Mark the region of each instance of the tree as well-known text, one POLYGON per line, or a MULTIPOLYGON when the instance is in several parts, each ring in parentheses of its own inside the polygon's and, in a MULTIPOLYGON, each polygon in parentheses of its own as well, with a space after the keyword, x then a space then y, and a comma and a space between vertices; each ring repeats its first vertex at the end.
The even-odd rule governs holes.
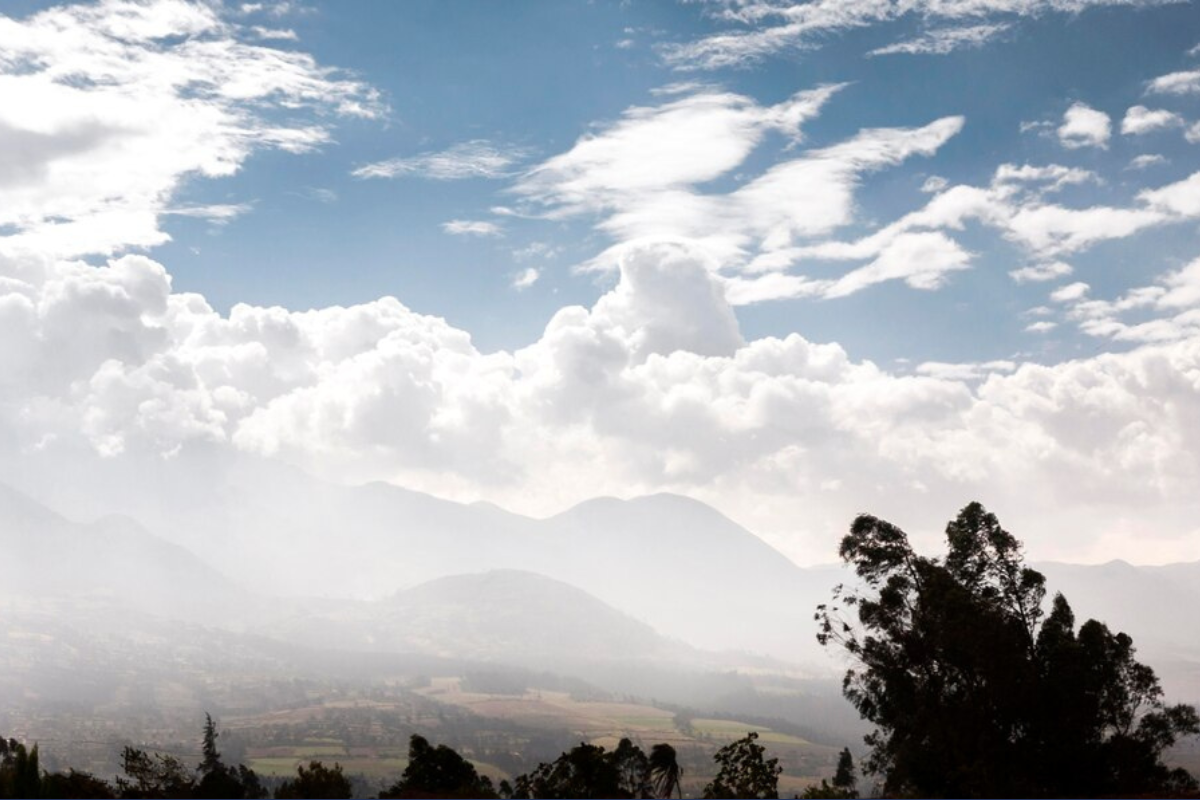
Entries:
POLYGON ((11 798, 41 797, 41 774, 39 764, 39 755, 37 743, 28 750, 24 744, 13 739, 0 739, 0 797, 11 798))
POLYGON ((611 755, 617 775, 618 797, 631 798, 649 798, 652 790, 649 762, 645 753, 628 738, 623 737, 611 755))
POLYGON ((822 779, 821 784, 808 787, 801 796, 807 800, 852 800, 857 797, 855 769, 852 756, 848 748, 844 748, 840 753, 835 773, 832 782, 822 779))
POLYGON ((126 776, 117 778, 118 792, 122 798, 165 798, 169 800, 179 800, 192 797, 196 787, 194 778, 179 760, 170 755, 156 754, 152 756, 142 750, 126 746, 122 753, 122 768, 126 776))
POLYGON ((411 736, 408 754, 409 762, 399 781, 380 795, 381 800, 388 798, 420 798, 433 797, 456 798, 495 798, 497 795, 490 779, 477 773, 475 767, 447 745, 432 746, 425 738, 415 734, 411 736))
POLYGON ((116 797, 112 785, 86 772, 71 769, 65 773, 44 773, 42 777, 41 798, 98 798, 108 800, 116 797))
POLYGON ((210 714, 205 713, 206 720, 202 740, 202 761, 198 768, 199 780, 195 790, 195 798, 230 798, 234 800, 263 798, 267 795, 257 775, 242 764, 235 768, 225 765, 217 748, 216 741, 219 736, 215 723, 210 714))
POLYGON ((307 770, 304 765, 298 765, 296 778, 284 781, 275 791, 274 796, 278 800, 298 800, 303 798, 319 800, 345 800, 352 797, 352 788, 349 779, 344 775, 340 764, 335 763, 332 769, 326 767, 319 761, 310 761, 307 770))
POLYGON ((667 743, 661 743, 653 746, 648 759, 648 766, 653 794, 656 798, 669 798, 674 794, 678 794, 682 798, 681 782, 683 771, 678 763, 676 749, 667 743))
POLYGON ((600 746, 583 743, 567 752, 551 763, 541 763, 531 774, 518 776, 513 783, 512 798, 622 798, 645 797, 650 787, 648 761, 642 751, 629 740, 623 738, 614 752, 607 752, 600 746))
POLYGON ((778 797, 778 776, 782 771, 776 758, 764 760, 765 747, 756 743, 758 736, 757 732, 750 732, 746 736, 723 747, 713 757, 719 768, 716 778, 704 788, 704 798, 756 798, 766 800, 778 797))
POLYGON ((214 722, 210 714, 206 713, 202 745, 202 762, 198 768, 202 777, 225 770, 215 743, 219 735, 214 722))
POLYGON ((856 794, 856 786, 857 782, 852 754, 848 748, 843 748, 840 754, 832 782, 832 786, 837 789, 856 794))
POLYGON ((877 729, 866 739, 872 750, 866 769, 883 776, 885 793, 930 796, 1048 796, 1163 792, 1194 786, 1186 772, 1167 770, 1160 755, 1181 736, 1200 732, 1200 719, 1191 705, 1165 706, 1154 670, 1135 661, 1131 638, 1092 620, 1075 632, 1073 612, 1063 595, 1055 596, 1049 616, 1044 616, 1045 578, 1024 564, 1020 543, 979 503, 971 503, 946 528, 948 551, 944 561, 916 555, 903 530, 867 514, 857 518, 839 546, 842 559, 854 567, 860 586, 834 590, 835 605, 818 606, 819 642, 842 647, 855 663, 843 680, 844 694, 877 729), (857 625, 841 616, 843 609, 856 611, 857 625))

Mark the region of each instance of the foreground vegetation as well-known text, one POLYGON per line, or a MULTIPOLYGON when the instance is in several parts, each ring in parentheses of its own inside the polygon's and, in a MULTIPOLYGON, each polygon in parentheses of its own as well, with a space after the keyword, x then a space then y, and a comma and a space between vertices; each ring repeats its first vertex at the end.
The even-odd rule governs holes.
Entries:
MULTIPOLYGON (((382 800, 396 798, 497 798, 524 800, 539 798, 681 798, 683 770, 671 744, 654 744, 649 754, 624 737, 613 751, 585 742, 531 772, 497 785, 449 746, 430 744, 423 736, 411 736, 407 765, 399 781, 377 796, 382 800)), ((28 749, 16 740, 0 740, 0 798, 165 798, 169 800, 191 800, 195 798, 232 798, 236 800, 257 800, 270 796, 256 772, 243 765, 226 766, 216 745, 218 733, 210 716, 204 727, 201 763, 193 770, 174 757, 126 747, 122 756, 124 774, 113 783, 73 769, 64 773, 40 770, 38 745, 28 749)), ((778 759, 764 759, 764 748, 756 743, 757 733, 752 732, 720 749, 714 757, 719 772, 703 791, 706 798, 778 798, 778 759)), ((331 768, 314 759, 276 787, 273 798, 352 798, 352 784, 337 762, 331 768)), ((855 798, 853 764, 848 750, 844 750, 832 783, 824 781, 803 796, 810 798, 855 798)))
MULTIPOLYGON (((866 772, 886 796, 1017 797, 1151 795, 1197 796, 1197 782, 1185 770, 1168 768, 1162 757, 1176 742, 1200 732, 1200 718, 1192 705, 1166 705, 1155 671, 1137 661, 1131 639, 1092 619, 1077 627, 1070 605, 1060 593, 1047 607, 1045 578, 1024 564, 1020 543, 978 504, 970 504, 946 527, 947 553, 941 560, 915 554, 903 530, 867 514, 855 520, 839 551, 859 579, 817 610, 820 643, 841 649, 852 661, 843 685, 844 694, 875 731, 867 737, 866 772)), ((260 748, 248 766, 226 764, 217 746, 217 727, 209 717, 203 729, 200 763, 193 767, 176 756, 126 747, 120 756, 121 775, 111 782, 75 769, 43 770, 38 746, 0 739, 0 797, 256 798, 347 797, 375 792, 381 798, 424 797, 682 797, 686 763, 692 792, 709 797, 778 798, 782 771, 778 758, 767 758, 758 732, 743 724, 628 704, 609 707, 638 732, 610 736, 586 733, 590 741, 533 752, 562 754, 533 768, 527 748, 504 736, 485 747, 467 745, 474 758, 514 757, 500 770, 415 734, 386 760, 393 771, 373 790, 347 773, 342 762, 328 766, 319 759, 352 754, 337 738, 299 748, 260 748), (715 733, 726 743, 712 756, 715 772, 695 766, 712 748, 677 754, 676 745, 715 733), (634 740, 652 737, 661 741, 645 751, 634 740), (273 756, 276 749, 305 760, 273 756)), ((414 698, 437 697, 455 707, 504 716, 523 705, 572 720, 571 729, 587 730, 582 712, 599 704, 573 700, 564 705, 542 696, 483 674, 449 684, 425 679, 414 698)), ((849 750, 842 750, 834 777, 803 790, 808 779, 791 777, 789 785, 807 797, 856 797, 856 774, 849 750)), ((763 743, 810 746, 803 738, 758 727, 763 743)), ((412 712, 410 721, 423 733, 431 720, 446 728, 446 706, 435 703, 435 719, 412 712)), ((303 706, 286 716, 306 717, 303 706)))

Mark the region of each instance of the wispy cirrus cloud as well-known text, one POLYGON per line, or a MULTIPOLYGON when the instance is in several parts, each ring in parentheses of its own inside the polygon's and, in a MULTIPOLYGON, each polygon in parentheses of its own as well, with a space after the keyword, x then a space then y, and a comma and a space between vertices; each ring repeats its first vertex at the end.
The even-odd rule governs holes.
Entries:
POLYGON ((390 159, 365 165, 352 171, 352 176, 359 178, 391 178, 414 177, 443 181, 474 179, 497 179, 511 177, 511 168, 528 157, 528 152, 520 148, 502 148, 486 140, 479 139, 456 144, 444 150, 424 152, 413 156, 390 159))
POLYGON ((579 140, 573 148, 530 169, 513 187, 529 213, 554 219, 587 216, 616 243, 585 265, 592 269, 613 269, 623 249, 651 239, 687 240, 705 246, 720 270, 731 274, 726 284, 729 297, 738 304, 795 296, 841 297, 886 280, 901 279, 918 288, 936 288, 948 272, 964 268, 969 259, 967 252, 941 233, 906 237, 839 279, 815 280, 795 275, 780 275, 792 262, 791 252, 800 242, 824 235, 854 219, 853 196, 861 177, 916 156, 931 155, 963 127, 962 117, 946 117, 920 127, 867 129, 839 143, 805 151, 796 149, 803 127, 843 86, 831 85, 799 93, 777 105, 763 106, 741 95, 704 88, 657 106, 630 108, 620 119, 579 140), (759 174, 746 176, 740 186, 725 192, 704 191, 701 186, 738 168, 770 131, 784 134, 791 142, 782 159, 759 174))
POLYGON ((994 23, 957 27, 941 28, 927 31, 916 38, 898 42, 871 51, 866 55, 877 56, 903 54, 915 55, 920 54, 945 55, 956 50, 980 47, 1001 34, 1011 29, 1012 25, 1008 23, 994 23))
POLYGON ((480 220, 467 220, 458 219, 445 222, 441 227, 447 234, 462 236, 493 237, 503 236, 503 228, 498 224, 493 222, 480 220))
MULTIPOLYGON (((223 6, 169 0, 114 2, 56 7, 19 19, 0 15, 0 231, 0 252, 71 256, 153 246, 168 240, 157 222, 186 178, 233 175, 256 149, 308 152, 330 141, 330 125, 340 117, 378 117, 386 110, 376 90, 353 76, 320 65, 309 55, 246 40, 247 31, 223 18, 223 6)), ((210 218, 227 218, 242 207, 233 204, 202 213, 210 218)))
POLYGON ((917 0, 905 3, 879 2, 875 0, 815 0, 803 3, 792 0, 723 0, 710 4, 718 10, 712 15, 732 28, 691 42, 661 46, 660 51, 666 63, 680 69, 712 69, 747 66, 775 54, 819 48, 828 36, 853 29, 882 24, 906 18, 917 18, 926 24, 941 25, 908 42, 903 42, 883 50, 892 52, 948 53, 965 46, 976 46, 1002 32, 995 27, 1012 25, 1010 21, 1052 13, 1079 13, 1091 7, 1104 6, 1157 4, 1161 0, 976 0, 964 3, 947 3, 936 0, 917 0))

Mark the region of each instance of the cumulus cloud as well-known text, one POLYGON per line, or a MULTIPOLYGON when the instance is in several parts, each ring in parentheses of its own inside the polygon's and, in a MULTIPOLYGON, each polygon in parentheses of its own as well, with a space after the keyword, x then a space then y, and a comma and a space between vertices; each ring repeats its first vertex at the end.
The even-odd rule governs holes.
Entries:
MULTIPOLYGON (((220 6, 169 0, 141 3, 114 2, 51 8, 21 19, 0 16, 0 232, 0 255, 23 252, 66 257, 156 245, 168 240, 158 223, 178 185, 191 176, 216 177, 234 174, 254 149, 271 148, 300 153, 321 146, 330 139, 329 124, 339 116, 377 116, 384 110, 375 91, 360 81, 316 63, 310 55, 244 41, 242 29, 223 20, 220 6)), ((220 220, 243 210, 241 205, 210 207, 204 215, 220 220)))
POLYGON ((1064 303, 1078 300, 1086 295, 1090 288, 1088 284, 1084 282, 1075 282, 1053 291, 1050 295, 1051 300, 1058 303, 1064 303))
POLYGON ((474 140, 457 144, 445 150, 425 152, 409 157, 390 159, 365 165, 352 171, 353 176, 359 178, 381 178, 416 177, 444 181, 478 178, 485 179, 497 179, 509 176, 512 167, 526 157, 526 152, 519 148, 500 148, 485 140, 474 140))
POLYGON ((1057 130, 1059 141, 1065 147, 1072 149, 1083 147, 1092 147, 1105 148, 1111 135, 1111 120, 1107 114, 1092 108, 1081 102, 1076 102, 1065 112, 1062 123, 1057 130))
POLYGON ((1156 78, 1149 83, 1147 92, 1155 94, 1182 95, 1200 93, 1200 69, 1174 72, 1156 78))
POLYGON ((1140 135, 1167 128, 1181 125, 1183 121, 1176 113, 1161 109, 1150 109, 1141 105, 1135 105, 1128 109, 1121 123, 1121 133, 1125 135, 1140 135))
MULTIPOLYGON (((837 344, 818 344, 800 337, 744 339, 706 250, 686 242, 658 240, 624 250, 615 286, 592 305, 562 308, 534 343, 515 351, 479 352, 466 332, 392 300, 300 312, 240 305, 221 315, 198 295, 174 292, 165 268, 141 255, 118 258, 101 267, 63 261, 20 272, 5 266, 0 281, 0 434, 18 450, 75 457, 80 444, 109 459, 181 452, 198 445, 283 459, 337 480, 387 479, 452 496, 489 499, 536 514, 597 494, 674 490, 708 499, 764 533, 785 537, 796 558, 825 559, 830 539, 863 504, 884 511, 919 490, 935 517, 980 492, 1048 555, 1089 555, 1100 534, 1111 534, 1095 556, 1132 555, 1137 541, 1114 527, 1113 503, 1155 507, 1159 531, 1183 533, 1197 506, 1200 338, 1173 339, 1127 352, 1045 367, 1007 360, 961 364, 924 363, 910 376, 854 360, 837 344), (1088 524, 1061 527, 1082 515, 1088 524)), ((1197 302, 1194 265, 1157 284, 1154 305, 1179 314, 1197 302)))

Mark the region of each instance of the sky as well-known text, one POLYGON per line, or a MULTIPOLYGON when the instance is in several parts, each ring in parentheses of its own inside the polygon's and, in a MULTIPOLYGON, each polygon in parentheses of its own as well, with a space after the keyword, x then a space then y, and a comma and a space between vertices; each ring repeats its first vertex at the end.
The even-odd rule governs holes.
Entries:
POLYGON ((385 481, 459 501, 487 500, 521 513, 549 515, 592 496, 679 492, 711 503, 800 563, 829 562, 852 516, 865 510, 931 532, 973 498, 986 503, 1042 559, 1152 563, 1200 559, 1200 9, 1191 3, 1100 0, 753 0, 722 2, 117 2, 58 4, 17 0, 0 8, 0 476, 74 463, 168 465, 211 451, 284 462, 337 482, 385 481))

